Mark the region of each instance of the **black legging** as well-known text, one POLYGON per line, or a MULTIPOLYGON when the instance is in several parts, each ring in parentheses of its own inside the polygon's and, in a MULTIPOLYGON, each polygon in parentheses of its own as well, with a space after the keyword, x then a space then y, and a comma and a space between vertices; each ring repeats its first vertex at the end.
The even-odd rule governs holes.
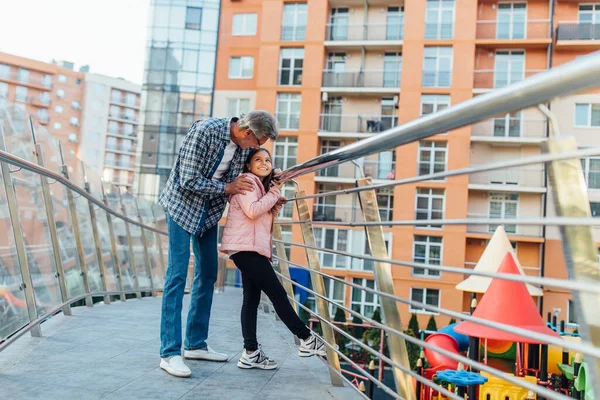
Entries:
POLYGON ((241 317, 242 333, 244 341, 244 348, 249 351, 257 351, 258 345, 256 334, 257 328, 257 312, 261 297, 261 290, 265 293, 271 301, 277 314, 292 333, 301 339, 305 340, 310 337, 310 331, 298 316, 288 300, 286 292, 276 275, 269 260, 265 257, 255 252, 240 252, 230 256, 242 274, 243 292, 243 303, 241 311, 241 317))

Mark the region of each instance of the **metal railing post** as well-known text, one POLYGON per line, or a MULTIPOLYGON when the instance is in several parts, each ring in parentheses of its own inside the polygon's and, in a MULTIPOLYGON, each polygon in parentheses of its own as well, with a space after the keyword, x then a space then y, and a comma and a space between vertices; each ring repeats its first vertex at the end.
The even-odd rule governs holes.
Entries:
MULTIPOLYGON (((101 282, 103 292, 107 291, 105 268, 102 251, 100 238, 97 226, 97 218, 93 203, 88 200, 90 219, 96 254, 98 259, 98 263, 101 282)), ((85 167, 83 162, 81 162, 82 171, 84 179, 84 188, 87 193, 91 194, 90 184, 89 183, 85 171, 85 167)), ((110 296, 106 294, 103 297, 105 304, 110 304, 110 296)))
MULTIPOLYGON (((63 303, 68 301, 68 294, 60 249, 60 242, 59 244, 52 198, 48 182, 48 178, 40 175, 41 186, 50 236, 54 259, 56 266, 56 276, 58 280, 62 301, 63 303)), ((35 144, 35 155, 39 166, 45 167, 41 144, 35 144)), ((72 315, 71 307, 68 303, 63 309, 63 314, 68 316, 72 315)), ((30 127, 33 133, 33 125, 30 118, 30 127)))
MULTIPOLYGON (((375 190, 365 190, 358 193, 363 217, 365 222, 374 222, 381 223, 381 219, 375 190)), ((365 227, 371 253, 375 257, 388 259, 388 253, 381 225, 371 225, 365 227)), ((390 263, 374 262, 374 275, 376 284, 380 291, 394 295, 394 285, 390 263)), ((408 370, 411 370, 405 340, 397 335, 387 335, 391 359, 408 370)), ((383 319, 386 325, 398 331, 403 332, 401 320, 396 301, 386 297, 380 297, 383 319)), ((409 400, 416 399, 411 376, 403 372, 398 368, 393 368, 394 376, 398 392, 402 398, 409 400)), ((357 180, 357 187, 368 186, 372 184, 371 178, 362 178, 357 180)))
MULTIPOLYGON (((123 284, 122 275, 122 271, 121 266, 119 262, 117 246, 115 236, 114 229, 112 221, 112 217, 110 213, 106 212, 108 226, 111 245, 111 255, 116 268, 116 275, 117 279, 118 289, 120 293, 120 301, 126 301, 126 297, 124 293, 125 289, 123 284)), ((107 208, 109 206, 108 199, 104 190, 104 187, 101 180, 102 193, 103 201, 107 208)))
MULTIPOLYGON (((72 222, 77 252, 81 270, 81 275, 83 279, 85 293, 88 294, 91 292, 89 282, 87 268, 85 261, 85 255, 82 241, 78 215, 74 197, 71 190, 66 190, 70 214, 72 222)), ((60 142, 58 142, 61 161, 61 165, 60 170, 65 179, 70 179, 67 165, 65 163, 60 142)), ((85 297, 86 306, 93 307, 93 301, 91 296, 85 297)))
MULTIPOLYGON (((277 224, 273 224, 273 236, 276 241, 276 249, 278 257, 279 272, 285 277, 291 279, 286 251, 285 250, 285 245, 279 241, 283 240, 282 239, 282 235, 281 226, 277 224)), ((283 279, 282 283, 289 297, 294 298, 294 291, 291 282, 283 279)), ((294 335, 294 340, 296 345, 300 345, 300 341, 298 337, 294 335)), ((290 303, 297 313, 297 307, 290 298, 290 303)))
MULTIPOLYGON (((150 286, 152 298, 156 296, 156 291, 154 285, 152 274, 151 261, 148 248, 147 240, 144 228, 140 227, 140 231, 142 244, 144 249, 144 256, 146 267, 147 274, 150 281, 150 286)), ((143 225, 143 221, 137 200, 137 198, 134 198, 135 205, 139 222, 143 225)))
MULTIPOLYGON (((554 200, 555 209, 558 216, 567 217, 591 218, 590 204, 588 199, 587 188, 581 164, 579 159, 571 159, 550 162, 549 174, 554 200)), ((568 273, 570 279, 593 284, 600 285, 600 268, 597 256, 597 251, 591 226, 560 226, 561 235, 563 240, 562 244, 568 273)), ((582 337, 588 339, 596 347, 600 347, 600 314, 594 305, 600 304, 600 294, 582 291, 572 291, 574 302, 576 318, 580 323, 580 333, 582 337)), ((553 154, 576 151, 577 146, 574 138, 559 138, 559 132, 554 132, 555 139, 550 139, 544 146, 544 151, 553 154)), ((590 369, 589 376, 597 376, 600 372, 600 358, 592 359, 588 364, 590 369)), ((600 380, 592 380, 596 394, 600 394, 600 380)))
MULTIPOLYGON (((297 200, 296 204, 300 221, 304 222, 301 226, 302 234, 304 243, 309 246, 316 247, 309 209, 306 200, 297 200)), ((343 380, 339 374, 341 370, 339 358, 338 354, 331 348, 327 346, 327 360, 330 366, 330 378, 333 386, 343 386, 343 380), (338 371, 337 375, 334 371, 338 371)), ((314 291, 318 294, 325 297, 327 296, 322 275, 316 274, 311 274, 311 282, 314 291)), ((310 269, 321 273, 320 261, 316 250, 305 248, 310 269)), ((316 297, 316 301, 319 315, 328 321, 331 321, 328 304, 323 298, 316 297)), ((321 324, 324 339, 334 348, 337 346, 333 329, 328 324, 321 324)), ((301 197, 305 196, 305 191, 297 191, 294 197, 301 197)))
MULTIPOLYGON (((8 163, 4 162, 0 162, 0 170, 2 174, 4 184, 7 198, 7 203, 14 237, 16 250, 21 274, 21 280, 20 289, 24 290, 29 320, 31 322, 37 319, 37 310, 34 289, 29 267, 27 253, 23 236, 22 227, 20 221, 17 198, 11 175, 11 171, 8 163)), ((7 148, 4 136, 4 130, 0 124, 0 150, 6 151, 7 148)), ((31 331, 31 337, 42 337, 40 325, 35 326, 31 331)))
MULTIPOLYGON (((127 221, 123 221, 124 223, 128 244, 130 255, 129 259, 130 263, 130 267, 134 278, 135 286, 136 296, 139 300, 142 297, 139 282, 139 280, 133 247, 131 234, 129 224, 127 221)), ((123 215, 127 215, 127 213, 121 195, 120 190, 116 190, 123 215)))

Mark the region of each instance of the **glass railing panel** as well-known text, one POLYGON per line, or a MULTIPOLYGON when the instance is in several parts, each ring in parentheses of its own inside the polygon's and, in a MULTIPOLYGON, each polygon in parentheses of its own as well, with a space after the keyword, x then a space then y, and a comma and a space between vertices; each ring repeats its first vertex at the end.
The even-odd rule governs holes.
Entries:
MULTIPOLYGON (((129 226, 131 237, 135 263, 135 270, 138 277, 140 289, 148 289, 151 287, 150 282, 150 278, 148 275, 146 267, 145 252, 143 245, 141 234, 141 227, 129 223, 129 226)), ((126 192, 122 192, 121 195, 124 208, 125 209, 124 214, 133 220, 138 220, 135 198, 132 194, 126 192)))
MULTIPOLYGON (((160 255, 158 242, 156 238, 156 233, 145 229, 145 235, 147 243, 150 262, 150 269, 154 286, 155 289, 162 288, 164 282, 164 278, 160 255)), ((156 227, 151 203, 144 200, 139 200, 139 208, 142 221, 146 226, 156 227)))

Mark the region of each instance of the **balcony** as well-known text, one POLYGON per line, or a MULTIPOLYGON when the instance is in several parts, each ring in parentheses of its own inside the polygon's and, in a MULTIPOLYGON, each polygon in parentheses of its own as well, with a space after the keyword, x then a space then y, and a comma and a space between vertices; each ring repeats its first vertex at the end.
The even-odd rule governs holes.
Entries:
MULTIPOLYGON (((517 236, 541 238, 543 233, 542 226, 528 225, 509 225, 503 224, 503 227, 508 236, 517 236)), ((494 235, 493 234, 499 225, 467 225, 467 232, 469 233, 494 235)), ((518 219, 519 215, 504 215, 480 214, 468 213, 468 218, 479 219, 491 219, 495 218, 502 219, 518 219)))
MULTIPOLYGON (((501 170, 480 172, 469 175, 469 189, 473 190, 496 191, 513 192, 536 193, 546 193, 544 169, 540 168, 510 168, 501 170)), ((472 165, 472 167, 477 167, 477 165, 472 165)))
MULTIPOLYGON (((363 167, 364 173, 366 177, 370 177, 379 181, 395 179, 395 157, 388 151, 378 155, 374 155, 363 158, 357 159, 356 162, 363 167)), ((338 166, 324 169, 317 172, 315 180, 317 182, 348 183, 353 183, 361 177, 357 166, 352 163, 345 163, 338 166)))
POLYGON ((326 37, 325 46, 348 49, 365 47, 378 48, 388 48, 392 46, 401 46, 403 42, 404 28, 403 20, 398 24, 358 24, 354 25, 342 24, 328 24, 326 27, 326 37))
POLYGON ((521 81, 538 73, 545 71, 545 69, 540 69, 534 70, 521 70, 508 72, 504 71, 486 70, 478 70, 474 71, 474 80, 473 93, 484 93, 495 89, 502 88, 521 81))
POLYGON ((556 35, 557 39, 556 44, 557 49, 589 50, 600 47, 600 24, 571 22, 567 22, 558 24, 556 35))
POLYGON ((539 144, 546 140, 547 122, 545 119, 529 119, 514 117, 501 117, 482 121, 473 125, 471 133, 471 142, 481 142, 501 144, 539 144))
POLYGON ((110 114, 108 118, 122 122, 126 122, 136 124, 139 122, 137 119, 135 115, 117 114, 110 114))
POLYGON ((39 89, 49 89, 53 86, 51 80, 39 75, 30 73, 29 76, 24 76, 20 75, 18 71, 12 71, 7 74, 0 74, 0 80, 11 81, 21 86, 34 86, 39 89))
POLYGON ((359 138, 365 138, 377 133, 382 132, 398 125, 398 117, 394 115, 372 115, 350 114, 321 114, 320 119, 319 131, 318 135, 322 137, 359 138))
POLYGON ((125 131, 121 129, 116 129, 118 130, 109 130, 108 133, 109 135, 118 137, 123 138, 125 138, 133 140, 137 140, 137 135, 139 134, 135 131, 131 132, 125 132, 125 131))
POLYGON ((315 204, 313 214, 313 221, 333 221, 341 222, 362 221, 362 214, 359 206, 332 204, 315 204))
POLYGON ((476 34, 476 44, 491 47, 497 46, 504 48, 518 47, 519 48, 542 48, 551 43, 551 28, 549 20, 535 20, 523 21, 519 23, 513 22, 503 22, 495 20, 484 20, 477 21, 476 34))
POLYGON ((351 72, 336 72, 329 70, 324 70, 323 74, 322 91, 330 93, 365 94, 377 94, 384 93, 396 94, 400 92, 400 82, 401 70, 363 70, 351 72))

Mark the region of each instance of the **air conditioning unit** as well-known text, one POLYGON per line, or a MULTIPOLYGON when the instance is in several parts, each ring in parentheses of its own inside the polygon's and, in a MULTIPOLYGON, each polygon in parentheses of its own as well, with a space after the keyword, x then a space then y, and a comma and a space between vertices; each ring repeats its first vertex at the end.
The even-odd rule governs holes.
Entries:
POLYGON ((323 102, 327 102, 328 100, 328 94, 327 92, 323 92, 322 95, 322 100, 323 102))

